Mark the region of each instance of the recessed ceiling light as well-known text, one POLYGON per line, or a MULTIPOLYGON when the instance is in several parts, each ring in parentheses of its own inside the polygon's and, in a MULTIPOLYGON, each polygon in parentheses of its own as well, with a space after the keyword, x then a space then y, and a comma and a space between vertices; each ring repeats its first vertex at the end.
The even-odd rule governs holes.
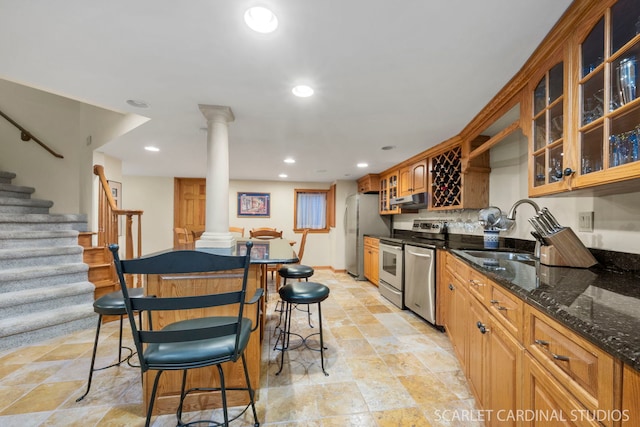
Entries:
POLYGON ((145 149, 146 150, 152 152, 159 152, 160 150, 159 148, 152 146, 148 146, 144 147, 145 149))
POLYGON ((286 178, 289 176, 286 174, 282 173, 278 175, 280 176, 278 177, 282 178, 286 178))
POLYGON ((292 158, 288 158, 284 159, 284 162, 290 164, 296 163, 294 162, 296 161, 292 158))
POLYGON ((390 145, 388 146, 384 146, 380 149, 387 151, 387 150, 391 150, 395 148, 395 146, 394 145, 390 145))
POLYGON ((275 31, 278 26, 278 21, 276 16, 269 9, 262 7, 252 7, 247 10, 244 15, 245 23, 253 30, 257 32, 266 34, 275 31))
POLYGON ((358 163, 357 166, 359 168, 365 168, 369 166, 367 163, 358 163))
POLYGON ((150 105, 146 102, 142 100, 138 100, 130 99, 126 101, 127 104, 137 108, 149 108, 150 105))
POLYGON ((292 91, 293 94, 298 97, 309 97, 313 95, 314 94, 314 90, 309 86, 305 85, 298 85, 293 88, 292 91))

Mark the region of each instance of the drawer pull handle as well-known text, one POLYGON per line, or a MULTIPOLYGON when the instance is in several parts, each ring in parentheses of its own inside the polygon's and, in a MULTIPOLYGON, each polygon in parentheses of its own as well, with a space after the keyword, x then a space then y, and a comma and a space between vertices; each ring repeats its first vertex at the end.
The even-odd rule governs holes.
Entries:
MULTIPOLYGON (((508 308, 504 306, 497 306, 496 309, 499 310, 504 311, 508 310, 508 308)), ((489 301, 491 302, 489 303, 494 304, 499 304, 500 301, 498 300, 493 299, 489 301)))
POLYGON ((451 289, 451 291, 455 290, 455 287, 450 283, 448 287, 450 291, 451 289))
POLYGON ((542 340, 538 339, 537 340, 536 338, 535 343, 541 346, 548 346, 550 342, 542 340))
POLYGON ((480 321, 478 321, 476 325, 482 334, 484 334, 490 330, 480 321))
POLYGON ((566 356, 560 355, 553 353, 551 353, 552 357, 556 360, 563 361, 570 361, 570 358, 566 356))
POLYGON ((478 286, 485 286, 485 284, 480 282, 476 280, 471 279, 470 282, 471 285, 478 286))

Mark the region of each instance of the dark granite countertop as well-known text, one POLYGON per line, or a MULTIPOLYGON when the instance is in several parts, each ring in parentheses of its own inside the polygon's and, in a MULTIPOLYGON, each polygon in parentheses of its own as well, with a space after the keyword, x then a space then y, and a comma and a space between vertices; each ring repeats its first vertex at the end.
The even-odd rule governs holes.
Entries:
MULTIPOLYGON (((542 265, 538 262, 526 262, 503 260, 488 260, 470 256, 459 249, 478 249, 483 246, 462 244, 458 241, 440 247, 449 250, 472 267, 520 297, 525 301, 550 316, 607 352, 640 372, 640 271, 636 269, 624 270, 615 265, 598 265, 588 269, 583 268, 553 267, 542 265)), ((623 262, 626 266, 635 265, 635 254, 622 254, 617 257, 619 265, 621 258, 632 258, 623 262)), ((597 257, 602 259, 613 255, 600 253, 597 257)), ((500 250, 515 249, 509 246, 502 246, 500 250)))

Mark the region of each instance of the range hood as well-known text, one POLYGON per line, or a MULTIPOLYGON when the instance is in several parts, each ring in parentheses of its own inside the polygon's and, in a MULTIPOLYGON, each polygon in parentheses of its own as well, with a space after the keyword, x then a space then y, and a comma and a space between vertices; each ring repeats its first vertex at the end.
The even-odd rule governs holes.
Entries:
POLYGON ((426 209, 428 202, 428 193, 424 192, 402 197, 393 198, 389 201, 391 206, 398 206, 403 209, 426 209))

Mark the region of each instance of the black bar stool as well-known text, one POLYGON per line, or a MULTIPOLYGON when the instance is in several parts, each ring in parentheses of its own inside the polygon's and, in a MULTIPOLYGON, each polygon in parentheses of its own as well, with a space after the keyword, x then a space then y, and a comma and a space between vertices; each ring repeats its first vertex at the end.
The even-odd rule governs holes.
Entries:
MULTIPOLYGON (((129 363, 130 359, 134 354, 133 350, 129 347, 122 345, 123 319, 127 314, 122 291, 116 291, 105 295, 96 300, 93 305, 95 312, 99 314, 88 380, 87 388, 84 394, 75 400, 77 402, 81 401, 89 393, 92 380, 93 372, 102 370, 120 365, 125 362, 129 363), (119 341, 119 357, 117 362, 107 366, 99 368, 95 368, 95 361, 102 320, 103 315, 115 315, 120 316, 119 341), (129 350, 129 354, 123 358, 122 353, 123 349, 129 350)), ((133 288, 129 290, 129 295, 136 298, 144 296, 144 288, 133 288)))
MULTIPOLYGON (((302 279, 308 280, 314 273, 314 269, 309 266, 297 264, 290 265, 281 267, 278 271, 279 276, 283 278, 283 287, 287 285, 287 279, 296 279, 299 281, 302 279)), ((276 326, 277 329, 282 321, 282 315, 284 311, 284 302, 281 300, 276 303, 275 311, 280 313, 278 324, 276 326)), ((308 305, 307 308, 308 322, 310 327, 313 327, 311 323, 311 315, 308 305)))
POLYGON ((324 368, 324 346, 322 325, 321 302, 325 300, 329 295, 330 291, 327 286, 319 283, 306 281, 304 282, 295 282, 282 286, 278 292, 284 304, 284 311, 285 315, 284 328, 281 328, 276 344, 275 349, 282 351, 279 371, 275 375, 279 375, 283 368, 284 360, 284 352, 289 350, 290 340, 290 335, 297 335, 302 341, 300 345, 304 345, 311 350, 319 351, 321 355, 321 362, 322 372, 327 376, 329 375, 324 368), (319 332, 311 334, 304 338, 299 334, 291 332, 291 316, 293 308, 298 304, 314 304, 315 302, 318 306, 318 314, 319 332), (309 337, 319 335, 320 341, 320 345, 319 349, 310 347, 307 343, 309 337), (281 347, 277 347, 279 340, 283 341, 281 347))

